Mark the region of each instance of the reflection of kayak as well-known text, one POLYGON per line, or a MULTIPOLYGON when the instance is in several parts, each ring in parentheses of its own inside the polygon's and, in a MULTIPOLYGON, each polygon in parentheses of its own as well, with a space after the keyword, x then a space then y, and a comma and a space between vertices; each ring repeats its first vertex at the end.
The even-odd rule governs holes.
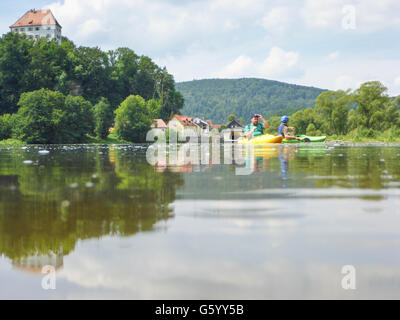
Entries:
POLYGON ((283 138, 282 143, 297 143, 314 142, 325 142, 326 140, 326 136, 313 137, 304 135, 299 135, 301 136, 297 136, 301 139, 301 141, 293 140, 288 140, 284 139, 283 138))
POLYGON ((260 157, 264 159, 268 159, 276 157, 279 155, 279 147, 269 146, 260 147, 262 146, 258 147, 257 147, 252 150, 254 156, 256 157, 260 157))
POLYGON ((283 139, 283 137, 282 136, 264 135, 259 135, 261 136, 253 137, 251 139, 243 138, 239 138, 238 144, 262 144, 281 143, 283 139))

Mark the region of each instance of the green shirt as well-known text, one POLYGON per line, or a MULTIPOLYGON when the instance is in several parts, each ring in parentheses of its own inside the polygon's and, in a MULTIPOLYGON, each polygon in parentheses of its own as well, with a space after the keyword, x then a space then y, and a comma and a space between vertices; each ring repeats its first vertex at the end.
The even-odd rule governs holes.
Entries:
MULTIPOLYGON (((258 123, 256 127, 257 127, 255 131, 253 132, 252 136, 255 137, 263 134, 264 126, 264 124, 260 123, 258 123)), ((249 125, 247 125, 244 130, 245 133, 250 132, 255 126, 251 124, 249 125)))

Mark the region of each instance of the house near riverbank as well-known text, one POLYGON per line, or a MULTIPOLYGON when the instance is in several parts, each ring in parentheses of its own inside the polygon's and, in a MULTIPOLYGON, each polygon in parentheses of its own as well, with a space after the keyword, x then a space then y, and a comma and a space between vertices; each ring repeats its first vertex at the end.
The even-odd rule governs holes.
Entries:
POLYGON ((161 119, 153 119, 153 124, 151 126, 152 129, 160 129, 164 131, 167 129, 167 124, 161 119))
POLYGON ((179 136, 183 137, 183 136, 187 137, 193 134, 199 135, 201 132, 201 127, 195 123, 193 118, 185 115, 174 115, 168 123, 168 128, 177 132, 179 136))
POLYGON ((165 133, 168 127, 166 123, 161 119, 153 119, 153 124, 151 125, 151 129, 154 130, 155 130, 155 134, 158 135, 165 133))
POLYGON ((230 129, 231 129, 231 139, 234 140, 235 140, 242 136, 244 130, 244 126, 237 120, 233 119, 230 123, 227 124, 227 128, 230 129))
POLYGON ((24 34, 29 37, 35 39, 42 38, 46 38, 50 40, 55 40, 61 45, 62 33, 62 28, 56 19, 50 9, 44 10, 38 10, 32 9, 27 12, 16 22, 10 26, 11 32, 15 32, 19 33, 24 34))
POLYGON ((198 136, 202 134, 211 132, 214 129, 219 130, 223 125, 217 125, 213 124, 211 120, 204 120, 200 118, 195 118, 184 115, 174 115, 168 123, 168 128, 177 131, 179 135, 184 136, 188 136, 193 132, 198 136))

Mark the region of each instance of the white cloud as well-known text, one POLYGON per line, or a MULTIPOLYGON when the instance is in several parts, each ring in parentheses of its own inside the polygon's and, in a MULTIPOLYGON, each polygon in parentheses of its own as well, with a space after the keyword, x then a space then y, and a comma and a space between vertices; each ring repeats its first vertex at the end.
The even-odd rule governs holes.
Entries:
POLYGON ((351 89, 356 87, 356 82, 351 76, 345 75, 341 75, 335 79, 335 83, 334 88, 336 90, 344 90, 351 89))
POLYGON ((304 6, 301 11, 304 20, 307 26, 312 27, 329 27, 333 26, 340 27, 340 25, 342 14, 342 8, 345 3, 344 0, 327 0, 323 1, 317 0, 307 0, 304 6))
POLYGON ((284 50, 278 47, 273 47, 270 51, 268 56, 260 66, 260 74, 266 77, 275 77, 286 74, 291 71, 298 63, 299 55, 297 52, 284 51, 284 50))
POLYGON ((326 62, 330 62, 338 59, 340 55, 339 51, 334 51, 324 58, 325 63, 326 62))
POLYGON ((218 77, 227 78, 250 77, 277 78, 281 80, 287 79, 289 77, 296 77, 299 72, 298 66, 299 54, 296 52, 285 51, 278 47, 272 47, 267 57, 262 62, 244 55, 241 55, 232 62, 223 68, 220 72, 215 75, 218 77))
POLYGON ((317 0, 307 0, 305 4, 301 10, 301 14, 307 26, 313 28, 318 28, 322 29, 326 28, 335 29, 339 32, 347 30, 343 28, 342 23, 346 16, 352 13, 343 9, 347 7, 353 6, 355 10, 356 31, 363 32, 371 32, 390 27, 400 27, 400 18, 398 14, 400 10, 400 2, 397 0, 384 0, 380 1, 372 0, 355 0, 351 1, 345 0, 327 0, 323 1, 317 0))
POLYGON ((400 76, 398 77, 396 77, 394 81, 394 85, 398 87, 400 87, 400 76))
POLYGON ((350 59, 346 58, 336 60, 329 63, 314 63, 305 68, 305 73, 303 77, 296 82, 299 84, 315 86, 326 89, 342 90, 358 88, 362 83, 369 81, 379 81, 389 88, 389 95, 400 95, 400 86, 394 86, 394 80, 398 75, 398 70, 400 70, 400 60, 362 59, 350 59))
POLYGON ((106 31, 103 24, 99 20, 95 19, 90 19, 86 21, 81 25, 81 31, 82 35, 86 36, 90 36, 91 35, 99 32, 106 31))
POLYGON ((244 77, 249 74, 253 73, 254 68, 254 64, 253 60, 249 57, 244 55, 240 55, 242 56, 237 57, 233 62, 224 68, 220 74, 221 77, 225 78, 229 78, 244 77))
POLYGON ((288 8, 284 7, 277 7, 272 9, 262 18, 262 20, 261 25, 268 31, 274 31, 283 32, 289 25, 291 20, 290 17, 290 12, 288 8))

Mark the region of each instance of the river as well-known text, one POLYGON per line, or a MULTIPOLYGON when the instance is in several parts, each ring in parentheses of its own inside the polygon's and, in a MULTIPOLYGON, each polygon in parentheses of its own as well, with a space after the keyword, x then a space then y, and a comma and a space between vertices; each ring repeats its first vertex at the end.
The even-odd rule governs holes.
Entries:
POLYGON ((151 165, 146 159, 147 147, 129 145, 107 146, 56 146, 0 147, 0 299, 277 299, 341 299, 400 298, 400 146, 332 144, 315 145, 281 145, 259 148, 248 154, 244 152, 242 162, 224 161, 226 153, 221 149, 221 162, 187 163, 170 165, 168 161, 151 165), (46 266, 50 266, 51 280, 44 282, 46 266))

